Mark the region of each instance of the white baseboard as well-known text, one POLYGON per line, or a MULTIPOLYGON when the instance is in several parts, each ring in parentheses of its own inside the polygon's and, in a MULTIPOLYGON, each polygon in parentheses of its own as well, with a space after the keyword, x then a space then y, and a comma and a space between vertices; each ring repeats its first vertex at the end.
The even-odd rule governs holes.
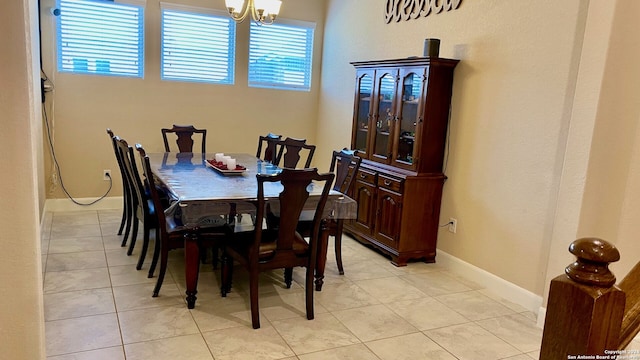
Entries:
POLYGON ((546 307, 544 307, 540 306, 537 317, 537 326, 541 328, 544 328, 544 325, 546 317, 546 307))
MULTIPOLYGON (((63 199, 46 199, 44 208, 45 212, 62 211, 94 210, 99 210, 122 209, 123 203, 123 199, 122 195, 117 197, 106 197, 91 205, 80 205, 76 204, 67 198, 63 199)), ((91 203, 98 198, 80 198, 75 200, 80 203, 85 204, 91 203)))
MULTIPOLYGON (((542 297, 486 271, 438 249, 437 252, 437 262, 456 274, 473 281, 500 297, 521 306, 535 314, 538 314, 538 324, 540 324, 542 297)), ((542 322, 544 322, 544 313, 542 313, 542 322)))

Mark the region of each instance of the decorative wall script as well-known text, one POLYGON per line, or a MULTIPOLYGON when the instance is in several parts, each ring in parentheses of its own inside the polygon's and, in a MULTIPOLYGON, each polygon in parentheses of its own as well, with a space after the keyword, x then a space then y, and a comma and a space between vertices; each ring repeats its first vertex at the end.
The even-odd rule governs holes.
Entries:
POLYGON ((397 22, 403 20, 416 19, 420 17, 425 17, 433 13, 440 13, 444 10, 448 11, 457 9, 463 0, 386 0, 385 19, 386 23, 390 23, 393 19, 397 22))

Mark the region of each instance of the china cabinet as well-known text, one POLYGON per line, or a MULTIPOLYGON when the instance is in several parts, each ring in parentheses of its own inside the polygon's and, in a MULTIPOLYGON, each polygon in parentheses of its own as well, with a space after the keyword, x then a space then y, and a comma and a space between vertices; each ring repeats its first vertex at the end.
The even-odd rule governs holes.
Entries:
POLYGON ((356 84, 352 132, 352 146, 363 159, 355 181, 350 193, 358 203, 357 218, 345 225, 345 231, 361 242, 371 245, 390 255, 395 266, 403 266, 411 259, 421 259, 428 262, 435 261, 436 246, 442 189, 446 177, 443 173, 443 164, 451 100, 454 69, 459 60, 425 57, 400 59, 356 62, 351 63, 356 69, 356 84))

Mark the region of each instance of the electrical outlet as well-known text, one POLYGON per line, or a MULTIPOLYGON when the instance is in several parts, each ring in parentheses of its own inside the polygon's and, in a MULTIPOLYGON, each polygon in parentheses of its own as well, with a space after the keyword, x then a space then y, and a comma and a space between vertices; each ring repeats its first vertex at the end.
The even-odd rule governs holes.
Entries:
POLYGON ((455 218, 450 218, 449 221, 448 227, 448 231, 452 233, 456 233, 457 229, 457 219, 455 218))
POLYGON ((108 181, 111 179, 111 170, 107 169, 106 169, 104 170, 103 171, 103 180, 108 181))

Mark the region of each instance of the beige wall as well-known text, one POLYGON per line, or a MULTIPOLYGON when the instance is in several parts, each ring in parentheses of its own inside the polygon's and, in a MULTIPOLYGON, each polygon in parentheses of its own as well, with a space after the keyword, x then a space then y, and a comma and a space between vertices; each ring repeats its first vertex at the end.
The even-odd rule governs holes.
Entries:
POLYGON ((424 37, 441 38, 440 56, 461 59, 455 73, 449 154, 440 223, 446 223, 451 216, 458 219, 457 235, 440 230, 438 248, 537 294, 542 294, 547 257, 544 243, 550 237, 557 187, 572 99, 579 48, 586 8, 582 1, 463 1, 459 9, 414 20, 385 24, 382 16, 385 0, 367 1, 359 1, 330 1, 327 13, 326 37, 337 41, 325 41, 323 84, 320 113, 319 143, 324 146, 340 147, 350 139, 348 131, 334 138, 321 130, 349 126, 352 106, 353 88, 354 71, 348 61, 422 55, 424 37))
POLYGON ((0 209, 0 221, 2 250, 0 254, 0 291, 3 295, 0 310, 0 359, 44 359, 44 320, 42 300, 42 273, 39 229, 40 217, 44 197, 41 191, 42 167, 42 157, 38 57, 37 9, 34 0, 0 2, 0 30, 7 36, 0 37, 0 77, 5 88, 0 92, 0 122, 2 126, 0 145, 0 166, 3 170, 0 176, 0 186, 2 190, 2 205, 0 209))
POLYGON ((630 100, 638 97, 637 71, 637 26, 631 29, 638 4, 630 0, 619 0, 620 8, 613 14, 616 2, 592 1, 511 1, 489 0, 463 1, 459 9, 414 20, 384 24, 384 0, 334 0, 328 2, 317 143, 324 147, 338 148, 349 144, 350 132, 337 130, 350 128, 355 72, 349 61, 421 55, 424 37, 441 38, 440 56, 461 59, 455 74, 448 161, 440 223, 446 223, 451 216, 458 219, 457 235, 442 229, 439 234, 439 249, 541 296, 550 277, 559 275, 572 258, 566 251, 568 244, 578 236, 603 234, 628 249, 627 257, 636 262, 638 251, 631 246, 638 212, 632 196, 638 193, 638 137, 638 103, 630 100), (591 144, 594 131, 594 154, 591 144))
MULTIPOLYGON (((55 37, 53 17, 46 9, 54 4, 54 0, 43 0, 43 37, 46 71, 55 83, 55 91, 48 104, 57 158, 62 170, 63 183, 74 197, 97 197, 106 191, 108 185, 102 180, 103 168, 117 172, 117 165, 105 130, 108 126, 118 135, 133 143, 140 142, 150 152, 163 150, 160 129, 175 124, 191 124, 209 130, 207 150, 211 152, 255 152, 258 135, 270 132, 306 139, 315 144, 315 135, 323 37, 324 1, 310 0, 284 1, 280 17, 316 22, 314 71, 311 92, 285 91, 251 88, 247 87, 248 21, 238 25, 237 32, 235 85, 217 85, 160 80, 160 0, 147 0, 145 11, 145 62, 144 79, 67 74, 55 72, 55 37)), ((224 1, 195 0, 179 2, 187 5, 223 9, 224 1)), ((121 195, 121 185, 117 176, 111 196, 121 195)), ((47 189, 51 190, 51 165, 48 161, 47 189)), ((64 197, 57 185, 49 198, 64 197)))

